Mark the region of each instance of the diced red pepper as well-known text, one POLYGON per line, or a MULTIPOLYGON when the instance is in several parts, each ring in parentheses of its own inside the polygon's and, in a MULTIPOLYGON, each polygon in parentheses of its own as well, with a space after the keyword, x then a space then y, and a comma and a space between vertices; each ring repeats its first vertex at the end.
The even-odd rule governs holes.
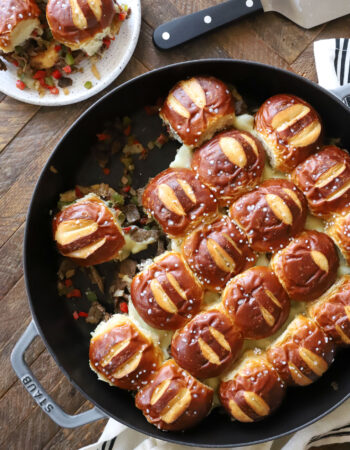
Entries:
POLYGON ((131 186, 128 185, 128 186, 123 187, 122 191, 123 189, 123 192, 127 192, 126 193, 130 191, 131 187, 131 186))
POLYGON ((38 35, 38 31, 37 30, 33 30, 32 35, 32 36, 37 37, 38 35))
POLYGON ((81 291, 78 289, 73 289, 72 291, 66 294, 66 297, 69 298, 78 298, 82 296, 81 291))
POLYGON ((59 89, 56 87, 50 87, 50 90, 51 94, 56 95, 60 94, 59 93, 59 89))
POLYGON ((62 46, 60 45, 56 45, 54 48, 56 52, 59 52, 62 48, 62 46))
POLYGON ((106 37, 103 39, 103 42, 107 49, 110 47, 111 43, 111 42, 110 38, 106 37))
POLYGON ((57 80, 61 78, 62 78, 62 72, 61 74, 60 70, 57 69, 53 71, 52 74, 53 78, 57 79, 57 80))
POLYGON ((88 317, 88 313, 87 313, 83 311, 79 311, 78 313, 79 317, 88 317))
POLYGON ((124 135, 126 136, 130 136, 131 132, 131 125, 129 124, 123 131, 124 135))
POLYGON ((18 61, 14 60, 12 60, 12 64, 17 67, 19 66, 19 65, 18 61))
POLYGON ((45 78, 46 74, 47 73, 43 70, 39 70, 34 74, 33 79, 39 80, 45 78))
POLYGON ((21 80, 17 80, 16 85, 17 88, 21 90, 24 90, 26 88, 26 84, 22 81, 21 80))
POLYGON ((99 133, 101 134, 97 134, 97 137, 99 141, 104 141, 110 138, 111 136, 107 134, 103 133, 99 133))
POLYGON ((45 83, 45 79, 43 78, 42 78, 38 80, 41 86, 45 88, 45 89, 49 89, 51 87, 49 86, 45 83))
POLYGON ((103 171, 105 175, 109 175, 110 173, 110 169, 108 168, 104 168, 103 171))
POLYGON ((125 12, 121 12, 123 13, 119 13, 119 19, 120 21, 124 21, 126 19, 127 15, 127 13, 125 12))
POLYGON ((67 65, 64 67, 63 66, 63 71, 68 74, 70 74, 72 71, 71 66, 67 65))
POLYGON ((74 311, 73 313, 73 317, 76 321, 77 320, 79 319, 79 315, 77 311, 74 311))
POLYGON ((121 312, 124 313, 128 313, 128 304, 125 302, 121 302, 119 306, 121 312))
POLYGON ((66 287, 71 287, 72 285, 73 284, 71 279, 68 279, 64 280, 64 283, 66 287))
POLYGON ((123 228, 124 233, 128 234, 131 230, 131 226, 130 226, 123 228))
POLYGON ((83 194, 78 186, 76 186, 75 189, 75 194, 77 198, 79 198, 83 197, 83 194))

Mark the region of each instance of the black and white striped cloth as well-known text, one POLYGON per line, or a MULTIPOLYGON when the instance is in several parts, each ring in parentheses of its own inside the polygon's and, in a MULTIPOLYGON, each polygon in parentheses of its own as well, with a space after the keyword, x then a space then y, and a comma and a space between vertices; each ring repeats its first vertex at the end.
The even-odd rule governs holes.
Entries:
MULTIPOLYGON (((291 436, 262 444, 241 448, 241 450, 303 450, 324 445, 349 442, 350 450, 350 398, 334 411, 317 422, 291 436)), ((350 83, 350 39, 328 39, 314 42, 314 48, 315 60, 319 84, 327 89, 331 90, 343 85, 350 83)), ((176 445, 148 437, 110 419, 107 424, 98 442, 83 448, 82 450, 190 450, 190 447, 176 445)), ((191 450, 199 450, 201 447, 191 447, 191 450)))
POLYGON ((316 41, 314 44, 314 48, 315 62, 318 79, 320 85, 327 89, 332 90, 341 86, 349 85, 349 94, 345 101, 350 107, 350 39, 344 38, 336 38, 334 39, 329 39, 316 41))

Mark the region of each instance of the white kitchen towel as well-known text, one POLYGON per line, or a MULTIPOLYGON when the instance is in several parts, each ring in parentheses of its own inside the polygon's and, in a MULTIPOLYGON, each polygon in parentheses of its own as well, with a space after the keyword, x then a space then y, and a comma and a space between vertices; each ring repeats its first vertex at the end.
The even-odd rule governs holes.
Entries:
MULTIPOLYGON (((241 448, 245 450, 306 450, 313 447, 329 444, 349 442, 350 449, 350 398, 334 411, 312 425, 288 437, 265 443, 241 448)), ((328 89, 333 89, 350 82, 350 39, 328 39, 314 42, 315 61, 319 84, 328 89)), ((125 426, 110 418, 98 442, 80 449, 82 450, 197 450, 202 447, 190 447, 167 443, 163 441, 148 437, 125 426)))

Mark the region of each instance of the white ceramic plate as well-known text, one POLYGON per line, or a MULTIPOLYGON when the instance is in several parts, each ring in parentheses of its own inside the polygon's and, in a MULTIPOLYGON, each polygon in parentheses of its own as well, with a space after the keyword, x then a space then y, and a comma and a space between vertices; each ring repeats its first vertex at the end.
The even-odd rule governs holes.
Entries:
POLYGON ((37 91, 26 88, 22 91, 16 87, 17 76, 16 74, 17 68, 11 64, 7 64, 8 71, 0 71, 0 89, 3 93, 20 101, 36 105, 47 106, 61 106, 76 103, 88 99, 104 89, 119 76, 129 61, 133 53, 137 43, 140 31, 141 23, 141 4, 140 0, 125 0, 121 3, 128 5, 131 10, 131 14, 127 20, 123 22, 119 33, 114 41, 112 41, 110 47, 104 51, 102 58, 95 63, 102 79, 97 80, 91 72, 91 62, 88 60, 83 61, 79 66, 84 68, 84 73, 79 72, 70 76, 73 81, 73 85, 69 88, 69 94, 65 95, 61 88, 59 95, 53 95, 48 91, 44 97, 40 97, 37 91), (86 89, 84 85, 86 81, 91 81, 94 86, 90 89, 86 89))

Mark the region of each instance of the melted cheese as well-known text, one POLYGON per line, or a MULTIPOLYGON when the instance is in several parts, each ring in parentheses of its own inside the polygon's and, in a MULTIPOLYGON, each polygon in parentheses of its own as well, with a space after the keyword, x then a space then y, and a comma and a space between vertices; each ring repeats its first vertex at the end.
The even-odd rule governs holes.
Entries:
POLYGON ((191 168, 191 163, 193 152, 188 146, 184 145, 182 145, 177 151, 174 161, 172 162, 171 163, 169 167, 174 169, 183 168, 191 168))

